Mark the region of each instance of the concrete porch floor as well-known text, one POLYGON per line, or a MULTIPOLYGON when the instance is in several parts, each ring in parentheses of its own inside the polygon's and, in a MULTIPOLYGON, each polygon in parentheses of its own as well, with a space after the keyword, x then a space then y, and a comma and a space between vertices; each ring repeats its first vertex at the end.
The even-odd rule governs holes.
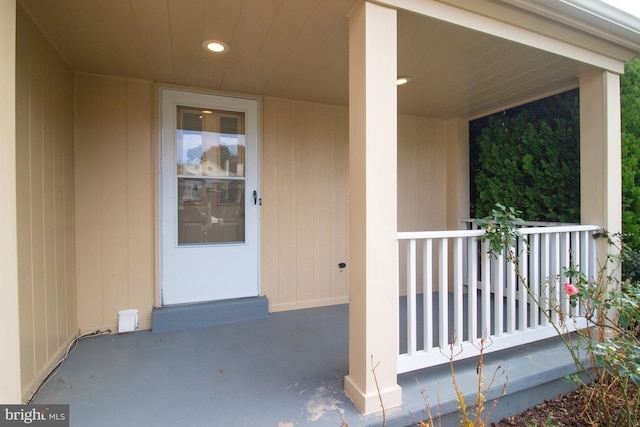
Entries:
MULTIPOLYGON (((270 314, 267 318, 221 325, 165 332, 142 331, 124 334, 107 335, 81 340, 60 369, 37 394, 33 404, 70 404, 70 418, 72 427, 185 426, 263 426, 284 427, 307 426, 341 426, 342 420, 351 427, 381 425, 381 414, 363 416, 343 392, 343 381, 348 372, 348 305, 335 306, 270 314)), ((573 386, 562 378, 575 370, 568 352, 556 338, 485 356, 485 373, 488 378, 499 364, 505 372, 492 389, 489 399, 499 396, 503 384, 507 381, 507 393, 492 412, 492 419, 496 420, 569 390, 573 386)), ((400 375, 398 381, 403 390, 403 407, 387 410, 387 426, 415 425, 416 419, 426 417, 421 387, 428 398, 432 412, 445 414, 441 426, 458 426, 457 407, 448 364, 400 375)), ((465 395, 472 396, 476 387, 476 359, 456 361, 457 381, 465 395)))

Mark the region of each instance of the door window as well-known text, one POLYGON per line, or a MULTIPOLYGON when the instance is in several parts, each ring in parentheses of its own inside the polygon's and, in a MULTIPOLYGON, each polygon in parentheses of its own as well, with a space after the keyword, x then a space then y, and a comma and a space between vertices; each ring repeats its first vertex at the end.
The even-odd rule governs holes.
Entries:
POLYGON ((245 121, 245 113, 177 106, 176 157, 178 240, 178 246, 227 243, 245 242, 245 166, 246 162, 245 121))

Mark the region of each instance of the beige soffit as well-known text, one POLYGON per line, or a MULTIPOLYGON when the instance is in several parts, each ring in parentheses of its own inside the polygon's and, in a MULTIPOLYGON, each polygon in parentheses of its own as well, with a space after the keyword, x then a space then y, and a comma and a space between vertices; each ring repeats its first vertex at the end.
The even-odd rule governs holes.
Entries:
MULTIPOLYGON (((232 93, 244 93, 333 105, 349 105, 348 56, 349 12, 359 0, 164 0, 55 0, 18 0, 22 6, 58 52, 76 72, 138 79, 232 93), (229 45, 230 51, 222 55, 211 54, 202 48, 203 40, 220 39, 229 45)), ((623 62, 635 55, 636 38, 617 35, 606 27, 604 18, 596 18, 597 26, 569 13, 579 13, 578 8, 566 6, 568 12, 560 12, 541 2, 518 0, 375 0, 398 9, 398 73, 411 76, 411 84, 398 89, 398 111, 403 114, 434 118, 472 117, 578 86, 578 78, 600 68, 623 73, 623 62), (556 21, 563 16, 569 21, 599 29, 602 36, 556 21), (417 8, 425 9, 423 14, 408 12, 417 8), (619 37, 619 45, 605 38, 619 37), (535 6, 541 9, 537 12, 525 8, 535 6)), ((638 28, 636 20, 626 27, 638 28)))

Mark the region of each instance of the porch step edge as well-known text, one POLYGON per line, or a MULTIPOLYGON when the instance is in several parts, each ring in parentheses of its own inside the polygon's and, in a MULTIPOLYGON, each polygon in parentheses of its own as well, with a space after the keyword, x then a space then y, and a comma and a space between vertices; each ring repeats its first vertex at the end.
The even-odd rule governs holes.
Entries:
MULTIPOLYGON (((484 358, 484 366, 487 377, 491 377, 496 368, 506 374, 498 378, 486 395, 486 409, 487 423, 495 422, 562 394, 575 390, 576 384, 565 377, 576 373, 576 366, 566 347, 557 336, 548 339, 486 354, 484 358), (502 394, 502 384, 506 382, 506 392, 502 394)), ((387 419, 387 426, 392 427, 403 427, 416 425, 416 419, 425 419, 426 415, 424 400, 421 394, 421 388, 411 384, 418 380, 427 387, 426 391, 434 414, 439 413, 441 417, 435 421, 443 426, 458 425, 460 421, 459 403, 452 386, 451 374, 448 366, 441 365, 412 373, 402 374, 403 396, 406 400, 402 408, 387 419)), ((467 404, 473 406, 476 398, 475 393, 477 386, 477 357, 454 362, 456 366, 456 379, 467 404)), ((581 355, 581 360, 588 366, 588 355, 581 355)))
POLYGON ((154 307, 152 313, 152 332, 161 332, 218 325, 219 324, 265 318, 268 314, 268 299, 264 296, 224 300, 158 307, 154 307))
MULTIPOLYGON (((503 419, 517 414, 551 399, 576 389, 576 385, 565 378, 557 378, 550 381, 537 384, 531 384, 528 388, 512 391, 500 396, 492 396, 488 398, 486 404, 485 423, 489 425, 498 422, 503 419)), ((439 411, 440 417, 435 419, 435 424, 445 426, 456 426, 460 424, 461 414, 459 410, 459 404, 457 400, 442 402, 440 408, 432 408, 433 412, 439 411)), ((411 412, 409 417, 403 416, 386 424, 390 427, 408 427, 416 425, 416 414, 420 414, 424 410, 424 406, 418 410, 411 412)), ((465 395, 465 402, 472 407, 475 401, 475 395, 465 395)), ((470 407, 470 414, 474 409, 470 407)), ((423 414, 420 418, 426 419, 423 414)), ((544 420, 537 420, 543 423, 544 420)))

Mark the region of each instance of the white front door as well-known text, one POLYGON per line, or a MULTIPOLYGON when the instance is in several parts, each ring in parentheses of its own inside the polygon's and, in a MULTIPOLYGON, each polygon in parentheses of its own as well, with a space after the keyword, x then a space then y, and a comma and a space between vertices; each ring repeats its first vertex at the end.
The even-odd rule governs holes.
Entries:
POLYGON ((162 88, 160 92, 161 133, 160 248, 162 305, 166 305, 255 296, 259 293, 259 265, 258 126, 258 102, 254 99, 180 91, 162 88))

